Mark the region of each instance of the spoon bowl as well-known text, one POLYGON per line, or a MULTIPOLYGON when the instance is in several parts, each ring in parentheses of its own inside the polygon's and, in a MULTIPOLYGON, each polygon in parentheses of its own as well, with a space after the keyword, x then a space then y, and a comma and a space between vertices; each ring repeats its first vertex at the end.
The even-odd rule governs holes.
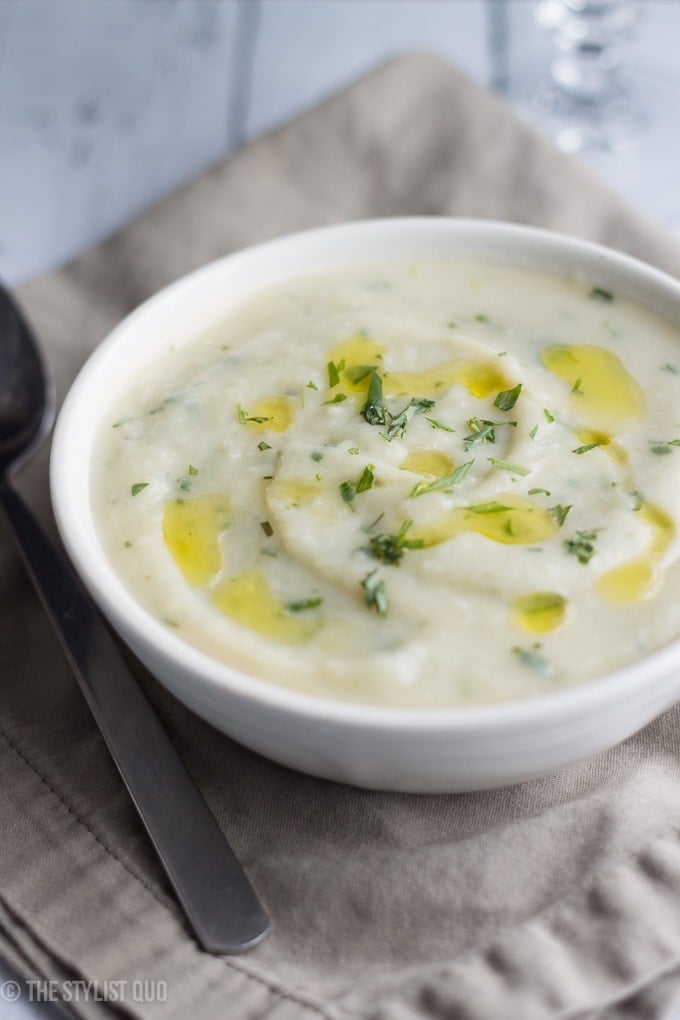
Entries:
POLYGON ((55 408, 55 388, 45 360, 32 332, 7 291, 0 284, 0 379, 2 383, 0 390, 0 475, 6 476, 32 455, 48 434, 54 420, 55 408))

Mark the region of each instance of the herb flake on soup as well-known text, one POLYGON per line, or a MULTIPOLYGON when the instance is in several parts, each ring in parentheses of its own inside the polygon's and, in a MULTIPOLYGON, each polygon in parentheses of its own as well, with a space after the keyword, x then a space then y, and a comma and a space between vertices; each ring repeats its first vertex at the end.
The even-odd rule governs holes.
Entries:
POLYGON ((447 706, 517 699, 581 683, 639 659, 680 634, 680 570, 677 533, 680 502, 680 406, 680 330, 596 282, 481 261, 443 260, 370 264, 290 280, 231 310, 207 332, 171 345, 116 395, 97 436, 92 469, 92 497, 99 534, 120 576, 141 604, 188 642, 215 658, 262 679, 325 696, 395 706, 447 706))

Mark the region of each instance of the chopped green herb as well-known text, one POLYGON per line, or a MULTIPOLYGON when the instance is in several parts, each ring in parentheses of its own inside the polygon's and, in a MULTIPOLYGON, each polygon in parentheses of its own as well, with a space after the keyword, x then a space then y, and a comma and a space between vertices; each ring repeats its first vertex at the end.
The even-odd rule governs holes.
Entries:
POLYGON ((339 488, 342 499, 348 504, 352 504, 355 496, 371 488, 374 482, 374 465, 366 465, 361 475, 356 483, 345 481, 339 484, 339 488))
POLYGON ((267 537, 271 537, 273 534, 273 527, 269 521, 261 521, 260 525, 263 531, 267 537))
POLYGON ((430 424, 433 429, 437 429, 445 431, 451 433, 455 433, 456 429, 452 427, 447 425, 440 421, 434 418, 426 417, 426 419, 430 424))
POLYGON ((587 444, 583 445, 572 450, 573 453, 580 455, 587 453, 593 449, 607 444, 607 440, 603 438, 587 444))
POLYGON ((350 481, 343 481, 339 486, 340 495, 344 502, 348 504, 348 505, 352 503, 356 494, 356 488, 350 481))
POLYGON ((467 421, 467 425, 471 431, 469 435, 464 437, 463 441, 466 451, 474 442, 482 442, 495 443, 495 428, 506 423, 481 419, 474 417, 467 421))
POLYGON ((333 388, 339 384, 340 378, 339 373, 345 369, 345 361, 343 358, 336 367, 333 361, 328 362, 327 367, 329 383, 329 388, 333 388))
POLYGON ((198 469, 194 466, 191 464, 189 464, 188 469, 188 474, 191 476, 196 476, 198 473, 198 469))
POLYGON ((338 404, 346 400, 347 396, 345 393, 339 392, 333 398, 323 402, 324 405, 338 404))
POLYGON ((582 382, 581 378, 577 378, 574 383, 572 387, 571 392, 574 394, 582 395, 583 391, 581 387, 582 382))
POLYGON ((185 478, 177 479, 179 486, 182 491, 186 492, 190 491, 191 487, 191 480, 187 477, 183 477, 185 478))
POLYGON ((406 429, 412 418, 416 415, 430 409, 434 406, 435 402, 430 399, 417 397, 411 399, 408 405, 395 417, 391 417, 386 434, 387 439, 401 438, 404 434, 406 429))
POLYGON ((371 524, 364 526, 362 530, 367 534, 374 530, 380 522, 384 516, 384 511, 379 514, 371 524))
POLYGON ((371 372, 376 372, 376 366, 353 366, 346 370, 346 374, 352 383, 356 384, 360 382, 371 372))
POLYGON ((134 497, 146 488, 150 484, 147 482, 139 482, 131 485, 131 495, 134 497))
POLYGON ((347 452, 352 455, 358 455, 360 451, 358 447, 350 447, 347 452))
POLYGON ((605 302, 611 303, 614 299, 613 293, 598 286, 594 286, 589 294, 591 298, 605 302))
POLYGON ((544 416, 547 423, 551 423, 555 421, 555 418, 550 411, 546 408, 544 408, 543 411, 544 416))
POLYGON ((538 431, 539 426, 535 425, 529 432, 529 436, 533 441, 538 431))
POLYGON ((543 488, 533 488, 528 490, 528 495, 544 494, 549 497, 551 495, 550 491, 543 488))
POLYGON ((387 422, 389 413, 383 402, 382 383, 379 374, 374 370, 369 371, 369 384, 366 402, 362 410, 362 414, 368 424, 375 425, 383 425, 387 422))
POLYGON ((318 390, 318 386, 311 380, 307 382, 306 387, 307 388, 309 388, 313 390, 318 390))
POLYGON ((260 451, 264 451, 273 448, 268 443, 263 440, 263 441, 259 442, 258 444, 258 448, 260 451))
POLYGON ((356 485, 356 493, 359 494, 371 488, 374 482, 374 478, 373 465, 366 465, 356 485))
POLYGON ((640 510, 644 502, 644 498, 639 491, 635 490, 629 494, 632 498, 633 502, 632 508, 634 512, 640 510))
POLYGON ((548 513, 554 518, 560 527, 563 525, 569 512, 572 508, 572 505, 564 505, 558 504, 555 506, 548 509, 548 513))
POLYGON ((593 544, 597 536, 597 531, 577 531, 572 539, 563 541, 563 547, 567 553, 575 555, 580 563, 587 564, 595 552, 595 549, 593 544))
POLYGON ((668 455, 673 452, 671 447, 680 446, 680 439, 673 439, 675 440, 663 441, 654 441, 650 442, 650 448, 651 452, 658 456, 668 455))
POLYGON ((494 401, 494 406, 501 410, 506 411, 511 410, 515 405, 520 395, 522 388, 522 384, 518 383, 515 387, 498 393, 494 401))
POLYGON ((424 543, 422 539, 409 540, 405 537, 413 522, 409 520, 402 523, 397 534, 382 533, 371 538, 369 547, 365 550, 375 558, 387 564, 398 565, 406 549, 418 549, 423 547, 424 543))
POLYGON ((474 459, 457 467, 452 473, 442 476, 431 482, 418 482, 411 491, 410 497, 416 497, 436 491, 440 491, 448 489, 462 481, 468 473, 474 463, 474 459))
POLYGON ((511 462, 494 458, 486 458, 495 468, 523 476, 527 475, 529 473, 529 469, 521 465, 511 462))
POLYGON ((511 508, 498 502, 498 501, 493 500, 485 503, 470 505, 466 509, 470 512, 479 514, 496 513, 510 510, 511 508))
POLYGON ((315 451, 310 455, 312 460, 315 462, 320 462, 323 458, 323 453, 319 452, 320 451, 315 451))
POLYGON ((320 597, 311 597, 303 599, 297 600, 286 604, 285 608, 292 612, 301 612, 316 608, 323 603, 323 599, 320 597))
POLYGON ((248 416, 247 412, 239 405, 237 405, 237 415, 239 423, 244 425, 248 422, 253 422, 258 424, 262 424, 272 420, 271 417, 257 416, 248 416))
POLYGON ((552 668, 544 655, 540 654, 541 644, 536 643, 527 649, 517 646, 513 646, 512 651, 523 665, 542 675, 548 675, 552 672, 552 668))
POLYGON ((487 315, 485 314, 480 313, 475 316, 475 320, 478 322, 483 323, 487 323, 490 321, 487 315))
POLYGON ((131 548, 133 547, 133 543, 129 540, 126 540, 124 543, 124 547, 127 548, 131 548))
POLYGON ((366 575, 361 581, 361 585, 363 589, 366 605, 371 608, 375 608, 380 615, 385 616, 388 611, 388 599, 386 587, 384 582, 378 575, 377 570, 373 570, 366 575))

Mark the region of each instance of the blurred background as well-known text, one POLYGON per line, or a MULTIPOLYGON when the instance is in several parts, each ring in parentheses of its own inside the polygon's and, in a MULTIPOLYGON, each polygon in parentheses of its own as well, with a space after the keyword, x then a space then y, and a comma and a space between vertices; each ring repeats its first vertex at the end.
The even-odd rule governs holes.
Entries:
MULTIPOLYGON (((677 58, 680 35, 680 3, 672 0, 423 0, 0 0, 0 277, 15 285, 53 268, 93 244, 239 146, 271 130, 395 55, 420 50, 440 55, 480 85, 496 91, 542 130, 556 134, 554 98, 545 84, 556 57, 577 46, 580 59, 605 68, 609 85, 613 68, 626 76, 631 102, 613 137, 583 145, 573 131, 561 132, 560 145, 573 149, 617 190, 680 237, 680 131, 680 69, 677 58)), ((592 96, 584 96, 588 114, 592 113, 592 96)), ((629 104, 617 96, 618 114, 629 104)), ((566 76, 584 73, 566 65, 566 76)))

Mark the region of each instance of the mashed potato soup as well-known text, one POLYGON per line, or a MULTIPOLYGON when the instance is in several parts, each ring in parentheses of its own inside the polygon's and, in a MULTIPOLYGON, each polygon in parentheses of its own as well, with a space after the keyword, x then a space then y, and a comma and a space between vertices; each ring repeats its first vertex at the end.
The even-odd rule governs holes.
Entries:
POLYGON ((680 634, 680 331, 596 282, 479 261, 371 263, 290 280, 241 305, 208 331, 170 348, 117 395, 97 438, 92 473, 92 498, 101 539, 124 582, 142 605, 185 641, 224 663, 268 681, 324 696, 394 706, 452 706, 518 699, 582 683, 636 660, 680 634))

